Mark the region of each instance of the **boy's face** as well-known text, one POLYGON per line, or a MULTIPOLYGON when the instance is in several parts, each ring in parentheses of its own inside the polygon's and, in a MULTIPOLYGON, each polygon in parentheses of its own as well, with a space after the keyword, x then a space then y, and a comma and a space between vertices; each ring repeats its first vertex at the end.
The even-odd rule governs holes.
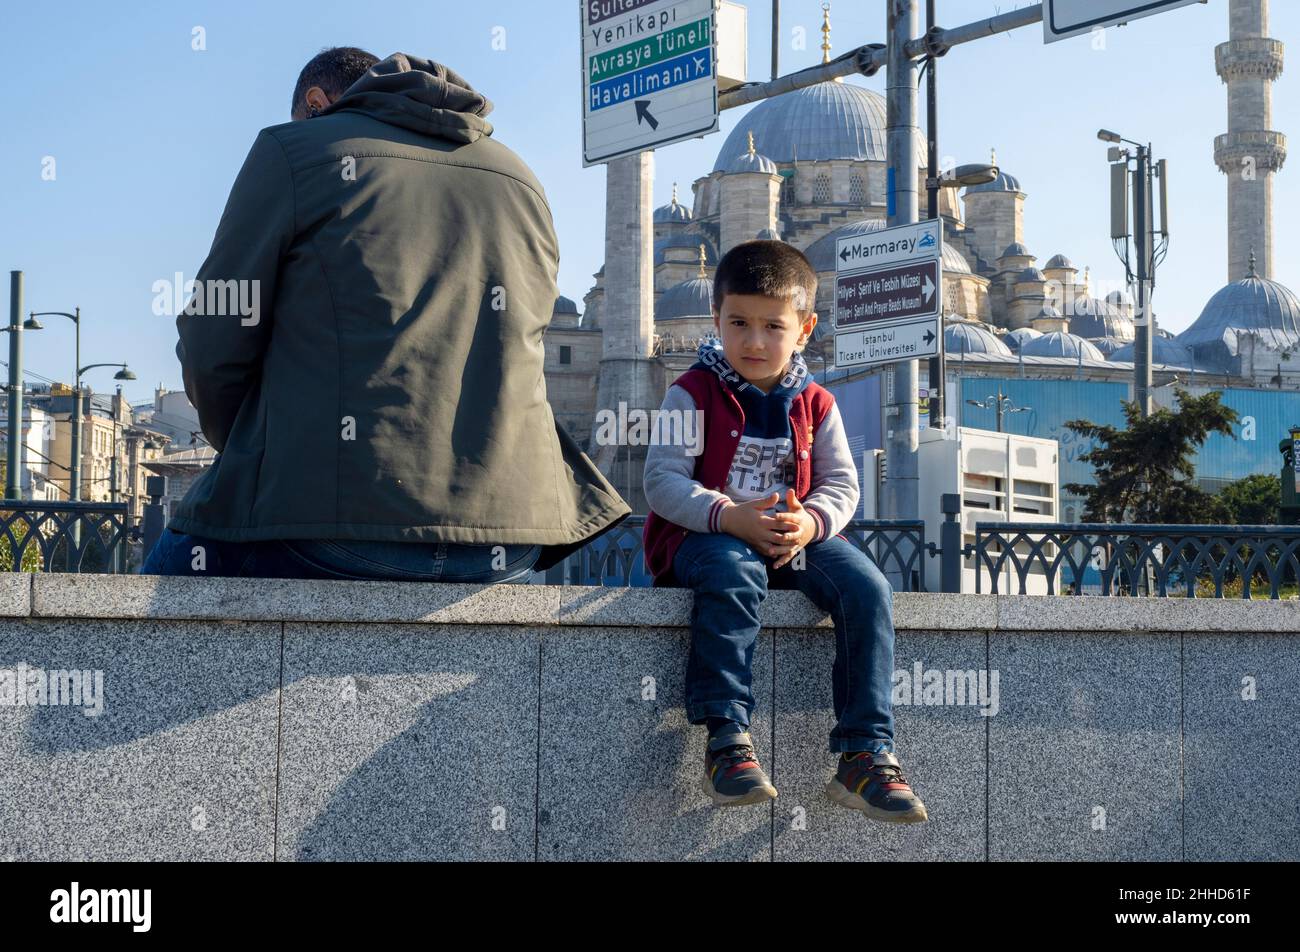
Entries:
POLYGON ((745 380, 768 392, 778 383, 787 370, 792 353, 810 339, 817 320, 816 312, 809 312, 802 318, 790 303, 780 298, 754 294, 728 294, 724 296, 720 312, 715 311, 714 319, 726 358, 745 380))

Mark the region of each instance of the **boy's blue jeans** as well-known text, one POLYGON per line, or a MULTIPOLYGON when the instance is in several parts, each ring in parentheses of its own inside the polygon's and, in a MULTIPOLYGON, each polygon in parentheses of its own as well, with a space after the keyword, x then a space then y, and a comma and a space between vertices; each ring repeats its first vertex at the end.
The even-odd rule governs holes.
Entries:
POLYGON ((832 675, 832 697, 837 722, 830 734, 830 751, 839 752, 894 750, 894 727, 891 701, 893 661, 892 587, 874 563, 854 545, 837 536, 805 548, 803 569, 795 569, 792 561, 778 569, 742 540, 727 533, 690 533, 683 539, 674 558, 673 572, 680 584, 695 590, 691 621, 692 636, 685 683, 686 714, 691 724, 704 724, 709 717, 725 717, 748 729, 755 702, 752 686, 752 655, 760 625, 759 608, 769 589, 798 589, 834 619, 836 649, 832 675))
POLYGON ((166 530, 146 558, 140 574, 241 577, 498 583, 517 580, 529 574, 542 549, 537 545, 512 544, 499 546, 481 545, 343 540, 276 540, 240 543, 210 539, 166 530), (202 547, 202 563, 196 563, 195 547, 202 547))

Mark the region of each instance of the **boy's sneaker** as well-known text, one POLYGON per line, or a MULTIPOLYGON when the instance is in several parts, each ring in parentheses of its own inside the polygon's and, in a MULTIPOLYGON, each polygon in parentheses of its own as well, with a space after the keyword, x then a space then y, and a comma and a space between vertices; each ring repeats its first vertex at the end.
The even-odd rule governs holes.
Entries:
POLYGON ((717 806, 735 806, 760 803, 776 798, 778 793, 757 761, 750 733, 731 731, 710 737, 706 749, 703 788, 717 806))
POLYGON ((913 823, 927 821, 928 814, 924 804, 913 792, 903 776, 897 757, 888 750, 874 755, 870 752, 857 752, 840 756, 837 773, 826 788, 826 795, 838 805, 860 811, 874 819, 894 823, 913 823))

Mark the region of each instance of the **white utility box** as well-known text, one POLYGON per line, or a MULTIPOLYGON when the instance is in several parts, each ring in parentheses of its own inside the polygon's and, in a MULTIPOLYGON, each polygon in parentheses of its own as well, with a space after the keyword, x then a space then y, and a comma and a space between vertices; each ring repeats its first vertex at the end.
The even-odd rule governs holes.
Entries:
MULTIPOLYGON (((943 494, 960 494, 963 545, 974 543, 977 522, 1059 522, 1058 441, 963 427, 949 429, 926 429, 919 433, 918 467, 920 516, 926 525, 926 540, 939 545, 944 517, 941 506, 943 494)), ((1026 594, 1047 594, 1046 575, 1036 559, 1026 579, 1026 594)), ((941 591, 939 558, 924 558, 926 591, 941 591)), ((976 592, 976 563, 973 555, 963 558, 961 592, 976 592)), ((1010 563, 1001 571, 997 591, 1003 594, 1019 592, 1019 577, 1010 563)), ((987 567, 982 567, 981 592, 990 593, 992 581, 987 567)), ((1027 542, 1014 547, 1024 565, 1031 553, 1027 542)), ((1050 563, 1057 555, 1056 546, 1044 546, 1042 552, 1050 563)))
POLYGON ((730 0, 720 0, 717 10, 717 89, 722 92, 747 82, 747 8, 730 0))

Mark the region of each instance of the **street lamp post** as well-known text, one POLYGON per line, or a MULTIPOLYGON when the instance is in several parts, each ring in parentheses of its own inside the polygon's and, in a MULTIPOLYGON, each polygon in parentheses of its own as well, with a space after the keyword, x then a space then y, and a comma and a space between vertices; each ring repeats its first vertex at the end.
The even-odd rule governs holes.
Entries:
POLYGON ((996 396, 991 395, 981 402, 969 398, 966 402, 970 405, 983 409, 996 409, 996 432, 1002 433, 1004 414, 1031 411, 1033 407, 1018 407, 1012 406, 1012 397, 1004 395, 999 384, 996 396))

